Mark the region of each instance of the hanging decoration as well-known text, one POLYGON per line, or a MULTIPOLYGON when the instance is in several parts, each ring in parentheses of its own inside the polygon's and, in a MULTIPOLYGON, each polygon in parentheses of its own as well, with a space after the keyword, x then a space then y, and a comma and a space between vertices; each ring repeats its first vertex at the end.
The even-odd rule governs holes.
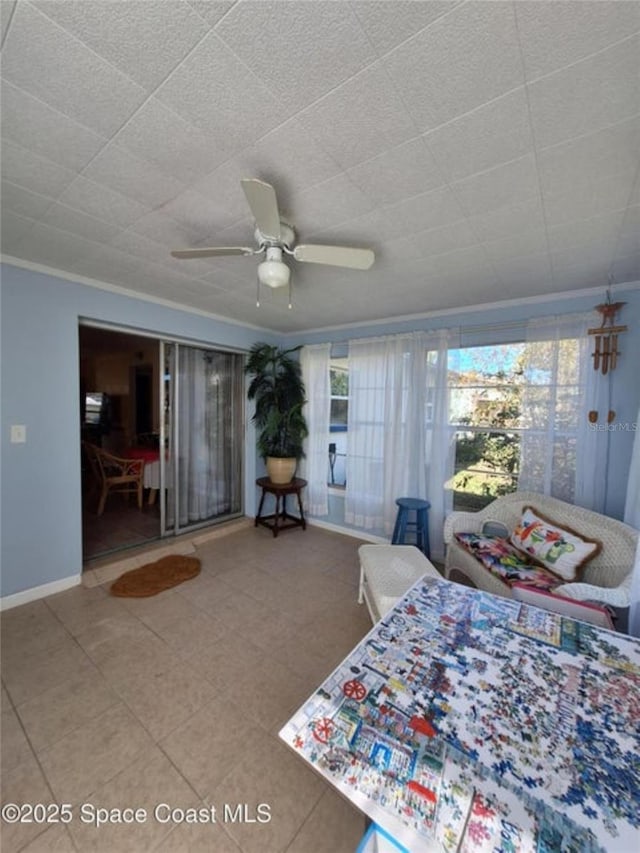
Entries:
POLYGON ((592 355, 594 362, 594 370, 600 370, 604 376, 616 367, 619 354, 618 347, 618 335, 628 330, 626 325, 614 325, 615 315, 626 303, 622 302, 611 303, 610 294, 607 291, 607 301, 594 307, 599 312, 602 318, 602 322, 600 327, 588 329, 588 334, 595 337, 594 351, 592 355))

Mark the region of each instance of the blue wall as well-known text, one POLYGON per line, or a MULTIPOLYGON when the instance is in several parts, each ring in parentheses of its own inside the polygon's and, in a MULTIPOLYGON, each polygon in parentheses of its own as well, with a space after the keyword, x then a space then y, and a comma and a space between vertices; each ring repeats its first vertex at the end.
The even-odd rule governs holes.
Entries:
MULTIPOLYGON (((1 291, 2 433, 1 441, 2 479, 0 496, 2 597, 80 574, 82 567, 80 470, 78 321, 85 318, 221 346, 247 349, 257 340, 288 345, 332 341, 338 354, 346 354, 347 339, 416 329, 517 323, 530 317, 583 311, 604 300, 604 292, 576 298, 535 302, 372 325, 280 337, 266 331, 225 322, 8 265, 2 265, 1 291), (27 425, 27 444, 10 444, 10 425, 27 425)), ((619 318, 630 330, 620 340, 622 356, 612 377, 612 405, 619 423, 636 421, 640 402, 640 289, 638 285, 615 289, 614 299, 628 302, 619 318)), ((611 436, 607 491, 607 512, 614 517, 622 517, 634 433, 618 432, 611 436)), ((247 514, 255 512, 255 478, 263 473, 262 461, 256 458, 254 433, 247 419, 245 454, 245 502, 247 514)), ((509 339, 512 329, 498 329, 465 335, 464 344, 479 344, 509 339)), ((330 520, 340 521, 343 501, 337 499, 335 515, 330 520)))
MULTIPOLYGON (((88 318, 171 336, 246 350, 256 339, 277 343, 274 334, 182 311, 4 264, 1 281, 2 476, 1 491, 1 593, 2 597, 79 574, 82 570, 82 530, 81 526, 79 374, 78 328, 79 318, 88 318), (23 423, 27 428, 26 444, 10 444, 10 425, 23 423)), ((248 427, 246 435, 245 496, 247 511, 252 513, 255 499, 256 455, 253 429, 248 427)))
MULTIPOLYGON (((602 293, 592 292, 571 298, 538 299, 484 307, 471 311, 444 313, 405 320, 327 330, 287 337, 287 345, 332 342, 332 355, 346 356, 348 339, 399 333, 407 331, 460 327, 462 345, 467 346, 506 342, 523 339, 522 334, 526 321, 531 318, 585 312, 606 299, 606 290, 603 286, 602 293)), ((637 421, 640 402, 640 282, 615 286, 612 295, 613 300, 627 302, 617 318, 617 322, 628 326, 628 331, 619 337, 620 358, 615 371, 610 374, 611 392, 611 408, 616 412, 615 423, 630 425, 628 430, 622 429, 610 434, 606 490, 606 514, 616 518, 623 518, 627 482, 634 436, 631 425, 637 421)), ((325 520, 338 524, 343 524, 344 501, 342 497, 330 497, 330 512, 325 520)), ((594 311, 594 326, 600 325, 600 316, 594 311)))

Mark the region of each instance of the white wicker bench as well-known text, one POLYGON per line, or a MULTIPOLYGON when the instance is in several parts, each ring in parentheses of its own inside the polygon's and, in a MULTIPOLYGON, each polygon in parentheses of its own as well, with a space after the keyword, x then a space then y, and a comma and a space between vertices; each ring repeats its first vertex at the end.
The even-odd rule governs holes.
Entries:
POLYGON ((358 603, 366 603, 372 620, 375 624, 387 613, 418 579, 427 574, 442 580, 442 576, 418 548, 412 545, 361 545, 358 550, 360 562, 360 579, 358 603))
POLYGON ((634 558, 638 537, 638 531, 619 521, 601 514, 575 506, 551 497, 529 492, 515 492, 496 499, 479 512, 452 512, 445 520, 444 537, 447 548, 445 567, 445 578, 453 580, 468 580, 477 588, 505 597, 513 597, 512 590, 504 581, 490 573, 479 561, 456 541, 455 533, 480 533, 486 523, 499 523, 511 532, 520 518, 523 506, 531 505, 560 525, 565 524, 577 532, 600 541, 602 545, 600 553, 587 564, 579 582, 561 583, 553 593, 578 600, 598 601, 622 609, 629 607, 630 587, 634 558))

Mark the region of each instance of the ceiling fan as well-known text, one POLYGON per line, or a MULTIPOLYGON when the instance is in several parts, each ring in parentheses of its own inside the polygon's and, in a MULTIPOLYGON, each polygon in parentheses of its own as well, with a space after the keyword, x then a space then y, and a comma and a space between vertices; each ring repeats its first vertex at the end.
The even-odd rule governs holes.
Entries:
POLYGON ((276 194, 272 185, 255 178, 247 178, 240 181, 256 224, 254 235, 256 246, 228 246, 173 250, 170 255, 178 259, 186 259, 241 255, 257 255, 265 253, 266 257, 258 266, 258 285, 263 284, 273 288, 291 285, 291 268, 283 261, 283 255, 288 255, 297 261, 365 270, 370 268, 376 258, 372 249, 311 244, 296 244, 294 227, 280 218, 276 194))

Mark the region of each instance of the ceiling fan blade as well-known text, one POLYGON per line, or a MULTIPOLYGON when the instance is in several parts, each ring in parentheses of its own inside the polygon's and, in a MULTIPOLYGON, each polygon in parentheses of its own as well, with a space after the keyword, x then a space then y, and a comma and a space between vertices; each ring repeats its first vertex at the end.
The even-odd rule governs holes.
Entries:
POLYGON ((352 268, 365 270, 370 268, 376 258, 373 250, 360 248, 333 246, 317 245, 312 244, 306 245, 301 244, 295 247, 293 251, 294 258, 298 261, 352 268))
POLYGON ((276 194, 273 186, 258 179, 242 179, 241 183, 250 208, 252 212, 259 231, 267 238, 279 241, 281 236, 280 216, 276 194))
POLYGON ((250 255, 254 254, 254 249, 249 247, 237 247, 213 247, 196 249, 178 250, 171 251, 171 256, 178 259, 204 258, 208 257, 225 256, 250 255))

